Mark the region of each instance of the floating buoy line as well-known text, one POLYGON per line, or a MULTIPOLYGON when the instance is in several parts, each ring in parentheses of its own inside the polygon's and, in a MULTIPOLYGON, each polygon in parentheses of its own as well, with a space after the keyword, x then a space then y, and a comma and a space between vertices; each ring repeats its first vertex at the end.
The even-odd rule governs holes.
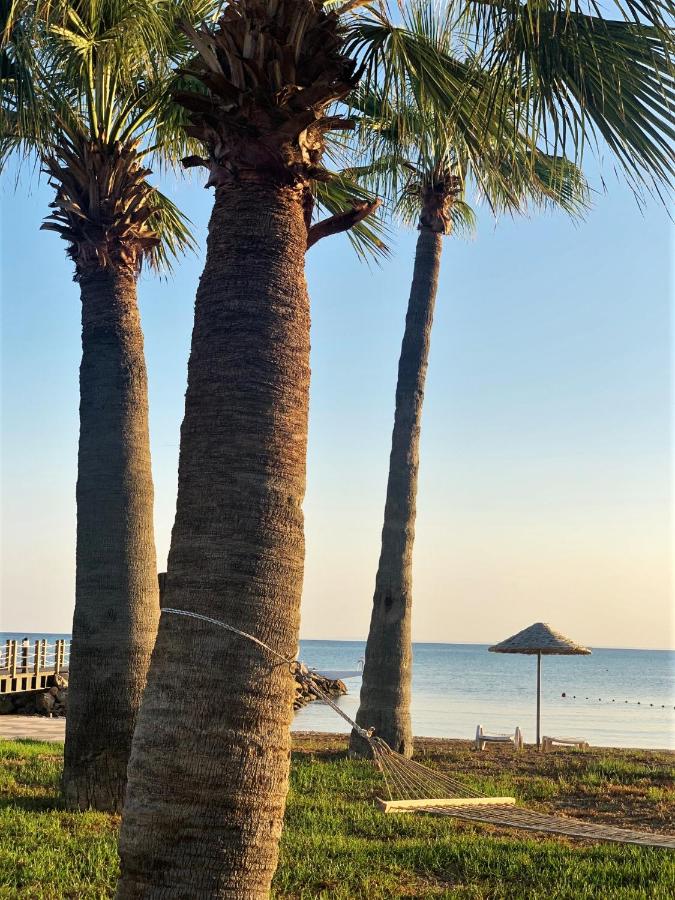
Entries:
MULTIPOLYGON (((650 703, 625 699, 621 700, 612 699, 594 698, 587 696, 583 698, 581 696, 571 695, 563 691, 561 694, 561 699, 583 700, 602 703, 612 703, 634 705, 642 706, 647 708, 650 707, 656 709, 671 709, 669 704, 650 703)), ((671 707, 675 711, 675 706, 671 707)))

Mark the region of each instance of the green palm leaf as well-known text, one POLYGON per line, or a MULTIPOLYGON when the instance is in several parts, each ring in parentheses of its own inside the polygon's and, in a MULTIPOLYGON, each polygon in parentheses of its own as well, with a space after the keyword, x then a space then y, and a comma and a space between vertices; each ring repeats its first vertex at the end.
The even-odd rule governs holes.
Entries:
POLYGON ((675 168, 673 145, 675 138, 675 87, 673 63, 673 32, 664 27, 669 9, 671 27, 673 7, 670 3, 616 4, 617 12, 625 12, 626 20, 614 20, 584 13, 555 1, 499 5, 489 18, 494 30, 491 36, 490 65, 519 88, 517 100, 520 111, 530 127, 545 134, 553 148, 581 159, 585 145, 602 137, 637 192, 643 187, 671 186, 675 168))
POLYGON ((154 210, 148 221, 149 227, 157 234, 159 241, 155 247, 151 248, 147 256, 148 262, 152 268, 160 272, 172 272, 174 262, 187 251, 196 252, 198 248, 191 230, 192 223, 168 197, 158 190, 154 190, 154 210))
MULTIPOLYGON (((432 109, 423 109, 410 97, 403 112, 378 91, 361 92, 350 100, 352 109, 360 111, 357 156, 363 161, 347 170, 350 176, 359 180, 372 191, 387 197, 395 214, 408 225, 417 224, 422 199, 426 190, 449 179, 457 178, 463 196, 472 187, 478 199, 484 199, 495 214, 522 212, 530 206, 556 205, 575 216, 582 215, 588 204, 588 188, 579 168, 564 158, 531 146, 527 133, 500 132, 501 113, 496 108, 494 124, 480 143, 476 153, 475 132, 471 131, 466 140, 462 119, 443 119, 432 109), (410 132, 400 128, 401 120, 414 127, 410 132)), ((456 223, 463 233, 471 233, 475 222, 465 215, 467 201, 458 195, 450 208, 450 225, 456 223), (459 203, 457 216, 452 212, 459 203)))
POLYGON ((659 192, 671 186, 675 172, 675 112, 673 0, 615 0, 609 3, 611 15, 592 0, 583 8, 576 0, 451 0, 447 4, 413 1, 402 5, 403 25, 394 25, 389 17, 379 10, 356 11, 345 26, 350 49, 363 64, 365 91, 378 90, 399 108, 398 134, 415 134, 416 125, 409 110, 432 107, 445 121, 461 130, 466 155, 475 169, 488 142, 529 141, 531 150, 543 145, 548 153, 581 162, 587 145, 597 149, 602 138, 639 197, 644 189, 659 192))
MULTIPOLYGON (((372 202, 376 196, 346 171, 334 174, 330 179, 313 182, 312 187, 316 212, 338 215, 355 202, 372 202)), ((350 227, 346 233, 354 250, 361 259, 365 261, 372 259, 376 261, 388 257, 390 252, 387 242, 391 239, 391 233, 386 221, 378 212, 350 227)))

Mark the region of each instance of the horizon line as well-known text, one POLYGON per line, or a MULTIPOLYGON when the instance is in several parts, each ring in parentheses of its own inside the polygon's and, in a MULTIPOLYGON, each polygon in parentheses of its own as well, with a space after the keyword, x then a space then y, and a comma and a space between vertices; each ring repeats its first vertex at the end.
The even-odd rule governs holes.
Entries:
MULTIPOLYGON (((615 645, 611 646, 594 645, 589 642, 588 647, 597 650, 627 650, 647 652, 651 651, 662 652, 675 652, 675 646, 657 647, 635 647, 615 645)), ((490 645, 499 641, 434 641, 413 639, 411 643, 421 645, 472 646, 480 647, 490 645)), ((299 641, 312 641, 348 643, 358 643, 363 644, 367 642, 367 638, 328 638, 299 636, 299 641)), ((72 636, 72 632, 54 631, 25 631, 14 629, 0 630, 0 634, 24 634, 28 636, 54 634, 72 636)))
MULTIPOLYGON (((412 644, 444 645, 451 646, 455 645, 468 646, 489 646, 495 643, 499 643, 499 640, 491 641, 440 641, 420 640, 412 638, 412 644)), ((617 645, 609 646, 594 645, 590 643, 588 645, 591 649, 602 650, 629 650, 646 651, 675 652, 675 645, 662 647, 634 647, 617 645)), ((305 641, 327 641, 347 643, 365 643, 367 638, 310 638, 302 636, 298 640, 305 641)))

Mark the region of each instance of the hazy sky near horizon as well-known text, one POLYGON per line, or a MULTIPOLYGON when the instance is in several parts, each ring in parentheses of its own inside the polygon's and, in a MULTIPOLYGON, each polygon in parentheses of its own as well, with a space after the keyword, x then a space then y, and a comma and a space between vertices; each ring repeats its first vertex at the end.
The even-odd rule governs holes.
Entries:
MULTIPOLYGON (((495 223, 483 209, 475 241, 446 239, 425 400, 414 571, 414 638, 419 641, 484 642, 502 639, 537 620, 547 621, 579 641, 596 646, 675 647, 672 581, 672 367, 671 288, 672 232, 665 210, 652 202, 642 215, 628 189, 608 174, 608 195, 598 195, 585 223, 575 226, 559 213, 495 223)), ((301 635, 306 638, 362 639, 367 633, 382 520, 397 365, 413 261, 415 232, 399 231, 391 262, 371 270, 358 262, 344 237, 323 241, 308 253, 308 280, 312 301, 312 378, 306 516, 307 554, 301 635)), ((27 195, 28 170, 16 192, 11 170, 2 182, 1 583, 0 631, 69 631, 74 599, 75 494, 80 333, 78 293, 62 240, 38 229, 52 195, 44 180, 27 195)), ((139 290, 149 372, 158 567, 164 569, 175 507, 176 471, 195 289, 204 259, 188 256, 167 282, 144 274, 139 290)), ((198 180, 162 183, 191 217, 202 247, 212 198, 198 180)), ((588 165, 592 183, 599 184, 595 165, 588 165)))

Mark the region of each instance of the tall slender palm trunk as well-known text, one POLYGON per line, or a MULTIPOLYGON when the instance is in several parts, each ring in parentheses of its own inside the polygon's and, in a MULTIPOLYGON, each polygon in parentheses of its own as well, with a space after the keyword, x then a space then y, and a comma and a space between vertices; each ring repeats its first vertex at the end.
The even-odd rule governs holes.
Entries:
POLYGON ((128 756, 156 632, 159 609, 153 522, 153 497, 148 424, 147 378, 134 275, 107 267, 80 276, 83 356, 80 369, 80 432, 78 462, 77 511, 76 592, 70 665, 63 790, 70 807, 121 811, 125 787, 128 756))
MULTIPOLYGON (((412 559, 415 525, 421 419, 433 316, 441 257, 443 235, 422 225, 417 242, 414 271, 398 370, 395 413, 381 546, 365 660, 357 721, 362 727, 371 728, 394 749, 407 756, 413 755, 413 740, 410 713, 412 650, 411 643, 412 559)), ((352 731, 351 752, 368 755, 367 743, 352 731)))
MULTIPOLYGON (((206 265, 198 288, 180 453, 177 507, 163 605, 216 617, 264 641, 286 657, 296 656, 304 556, 302 501, 305 489, 309 370, 309 306, 304 274, 307 233, 300 188, 282 187, 262 180, 239 182, 218 188, 209 228, 206 265)), ((117 898, 230 898, 236 900, 267 897, 276 865, 289 768, 293 681, 290 670, 248 639, 194 619, 164 613, 161 618, 158 639, 132 749, 120 844, 122 871, 117 898)))

